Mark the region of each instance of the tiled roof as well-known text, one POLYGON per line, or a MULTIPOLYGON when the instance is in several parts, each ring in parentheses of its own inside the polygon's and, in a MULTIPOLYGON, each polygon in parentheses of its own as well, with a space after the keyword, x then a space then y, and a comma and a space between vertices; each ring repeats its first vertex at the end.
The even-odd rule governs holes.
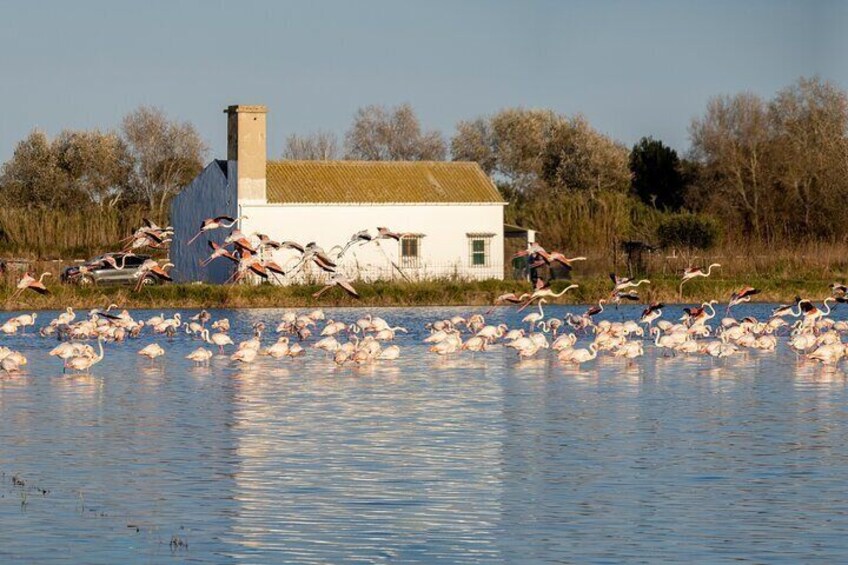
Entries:
POLYGON ((266 168, 267 178, 267 199, 269 203, 380 203, 504 203, 503 199, 490 179, 475 162, 312 161, 268 161, 266 168))

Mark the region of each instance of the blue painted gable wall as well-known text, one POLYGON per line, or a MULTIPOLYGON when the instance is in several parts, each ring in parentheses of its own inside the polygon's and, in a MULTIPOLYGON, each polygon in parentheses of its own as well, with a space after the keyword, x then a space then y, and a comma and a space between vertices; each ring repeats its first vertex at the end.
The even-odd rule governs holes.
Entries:
POLYGON ((170 252, 170 258, 175 267, 171 271, 175 281, 183 283, 198 281, 219 284, 224 283, 232 274, 234 266, 229 260, 222 258, 217 259, 205 267, 200 267, 200 262, 207 258, 211 252, 208 241, 212 241, 221 244, 231 230, 220 229, 200 235, 190 246, 186 243, 198 232, 203 219, 224 215, 237 217, 237 165, 236 161, 228 161, 216 160, 207 165, 201 173, 174 198, 171 205, 171 223, 174 227, 175 232, 170 252))

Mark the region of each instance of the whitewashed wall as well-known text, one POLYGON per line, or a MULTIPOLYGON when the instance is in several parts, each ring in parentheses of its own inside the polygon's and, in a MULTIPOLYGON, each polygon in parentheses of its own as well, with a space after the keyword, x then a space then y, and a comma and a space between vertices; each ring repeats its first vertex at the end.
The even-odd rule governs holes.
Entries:
MULTIPOLYGON (((404 275, 411 279, 436 278, 455 275, 465 279, 503 279, 503 205, 273 205, 242 204, 238 213, 248 217, 241 222, 244 234, 263 233, 276 240, 292 240, 302 244, 314 241, 328 251, 335 245, 344 245, 355 232, 367 228, 374 235, 378 226, 384 226, 394 231, 422 234, 420 267, 403 269, 404 275), (470 265, 468 233, 495 233, 490 242, 489 263, 486 267, 470 265)), ((381 240, 379 247, 373 243, 353 248, 342 259, 338 269, 354 279, 389 279, 402 277, 391 265, 390 260, 400 265, 400 244, 392 240, 381 240)), ((295 251, 280 251, 273 257, 281 266, 299 256, 295 251)), ((318 270, 312 270, 306 278, 320 278, 318 270)))

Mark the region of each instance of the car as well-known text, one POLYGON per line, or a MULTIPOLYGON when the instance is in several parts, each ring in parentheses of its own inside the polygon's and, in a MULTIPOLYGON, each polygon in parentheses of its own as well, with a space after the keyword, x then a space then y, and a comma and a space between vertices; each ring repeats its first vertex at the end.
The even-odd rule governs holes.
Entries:
MULTIPOLYGON (((85 286, 113 284, 134 285, 138 283, 139 270, 142 264, 151 257, 147 256, 123 253, 108 253, 88 260, 81 265, 70 266, 64 269, 60 277, 63 283, 85 286)), ((151 274, 146 274, 142 284, 147 285, 153 285, 163 283, 158 278, 151 274)))

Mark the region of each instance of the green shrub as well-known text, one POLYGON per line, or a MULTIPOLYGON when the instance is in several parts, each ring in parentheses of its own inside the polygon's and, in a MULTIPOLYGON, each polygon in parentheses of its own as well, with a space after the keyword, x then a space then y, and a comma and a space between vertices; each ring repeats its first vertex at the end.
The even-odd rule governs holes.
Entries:
POLYGON ((717 244, 721 234, 719 224, 715 219, 708 216, 693 214, 672 214, 661 220, 656 230, 657 239, 660 246, 664 248, 670 248, 675 247, 702 250, 707 250, 717 244))

